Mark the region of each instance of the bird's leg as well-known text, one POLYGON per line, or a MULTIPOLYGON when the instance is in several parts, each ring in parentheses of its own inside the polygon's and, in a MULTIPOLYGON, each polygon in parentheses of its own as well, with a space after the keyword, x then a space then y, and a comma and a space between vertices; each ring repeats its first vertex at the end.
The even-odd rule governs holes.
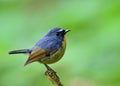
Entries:
POLYGON ((54 86, 63 86, 61 83, 59 78, 55 71, 46 64, 44 64, 47 69, 47 71, 45 73, 46 76, 50 79, 54 86))
POLYGON ((44 64, 47 69, 47 70, 51 70, 54 71, 46 64, 44 64))

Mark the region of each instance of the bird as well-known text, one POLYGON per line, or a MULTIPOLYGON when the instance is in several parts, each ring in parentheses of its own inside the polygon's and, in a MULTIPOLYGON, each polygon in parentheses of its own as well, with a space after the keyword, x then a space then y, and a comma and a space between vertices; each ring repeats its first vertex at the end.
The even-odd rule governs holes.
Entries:
POLYGON ((7 53, 12 54, 29 54, 29 56, 27 60, 24 65, 26 66, 27 65, 33 62, 39 62, 43 64, 51 64, 56 62, 60 60, 63 56, 65 52, 66 48, 66 33, 70 31, 71 30, 65 30, 61 28, 54 28, 50 29, 37 43, 31 48, 27 49, 14 50, 7 53))

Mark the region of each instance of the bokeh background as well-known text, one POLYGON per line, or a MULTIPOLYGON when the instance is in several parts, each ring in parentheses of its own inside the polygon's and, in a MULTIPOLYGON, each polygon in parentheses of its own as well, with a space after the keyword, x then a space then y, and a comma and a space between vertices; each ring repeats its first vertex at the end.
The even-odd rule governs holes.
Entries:
POLYGON ((0 86, 52 86, 51 82, 47 78, 44 74, 46 68, 41 64, 36 62, 24 67, 24 64, 28 57, 28 55, 8 55, 8 51, 12 50, 17 49, 31 48, 48 30, 54 27, 60 27, 65 29, 69 29, 72 31, 67 34, 67 49, 65 54, 63 58, 58 62, 50 65, 57 73, 59 75, 64 86, 120 86, 120 0, 0 0, 0 86))

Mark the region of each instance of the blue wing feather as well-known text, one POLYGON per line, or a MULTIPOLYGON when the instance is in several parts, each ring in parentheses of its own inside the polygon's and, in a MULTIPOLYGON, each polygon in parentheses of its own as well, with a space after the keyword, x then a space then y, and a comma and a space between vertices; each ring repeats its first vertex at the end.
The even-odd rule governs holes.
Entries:
POLYGON ((35 46, 37 46, 43 49, 48 50, 53 50, 60 49, 62 44, 61 40, 56 39, 58 38, 52 37, 44 37, 44 38, 38 41, 35 46))

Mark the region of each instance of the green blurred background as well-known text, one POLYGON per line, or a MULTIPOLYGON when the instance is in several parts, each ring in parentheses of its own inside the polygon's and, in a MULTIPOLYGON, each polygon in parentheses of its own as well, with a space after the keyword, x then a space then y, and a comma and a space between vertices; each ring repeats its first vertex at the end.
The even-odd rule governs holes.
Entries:
POLYGON ((72 31, 67 34, 67 49, 65 54, 63 58, 58 62, 54 64, 50 65, 59 75, 64 86, 120 86, 120 0, 0 0, 0 86, 53 86, 44 74, 45 68, 43 65, 36 62, 24 67, 24 64, 28 57, 28 55, 8 55, 8 51, 12 50, 17 49, 31 48, 48 30, 54 27, 60 27, 65 29, 69 29, 72 31))

